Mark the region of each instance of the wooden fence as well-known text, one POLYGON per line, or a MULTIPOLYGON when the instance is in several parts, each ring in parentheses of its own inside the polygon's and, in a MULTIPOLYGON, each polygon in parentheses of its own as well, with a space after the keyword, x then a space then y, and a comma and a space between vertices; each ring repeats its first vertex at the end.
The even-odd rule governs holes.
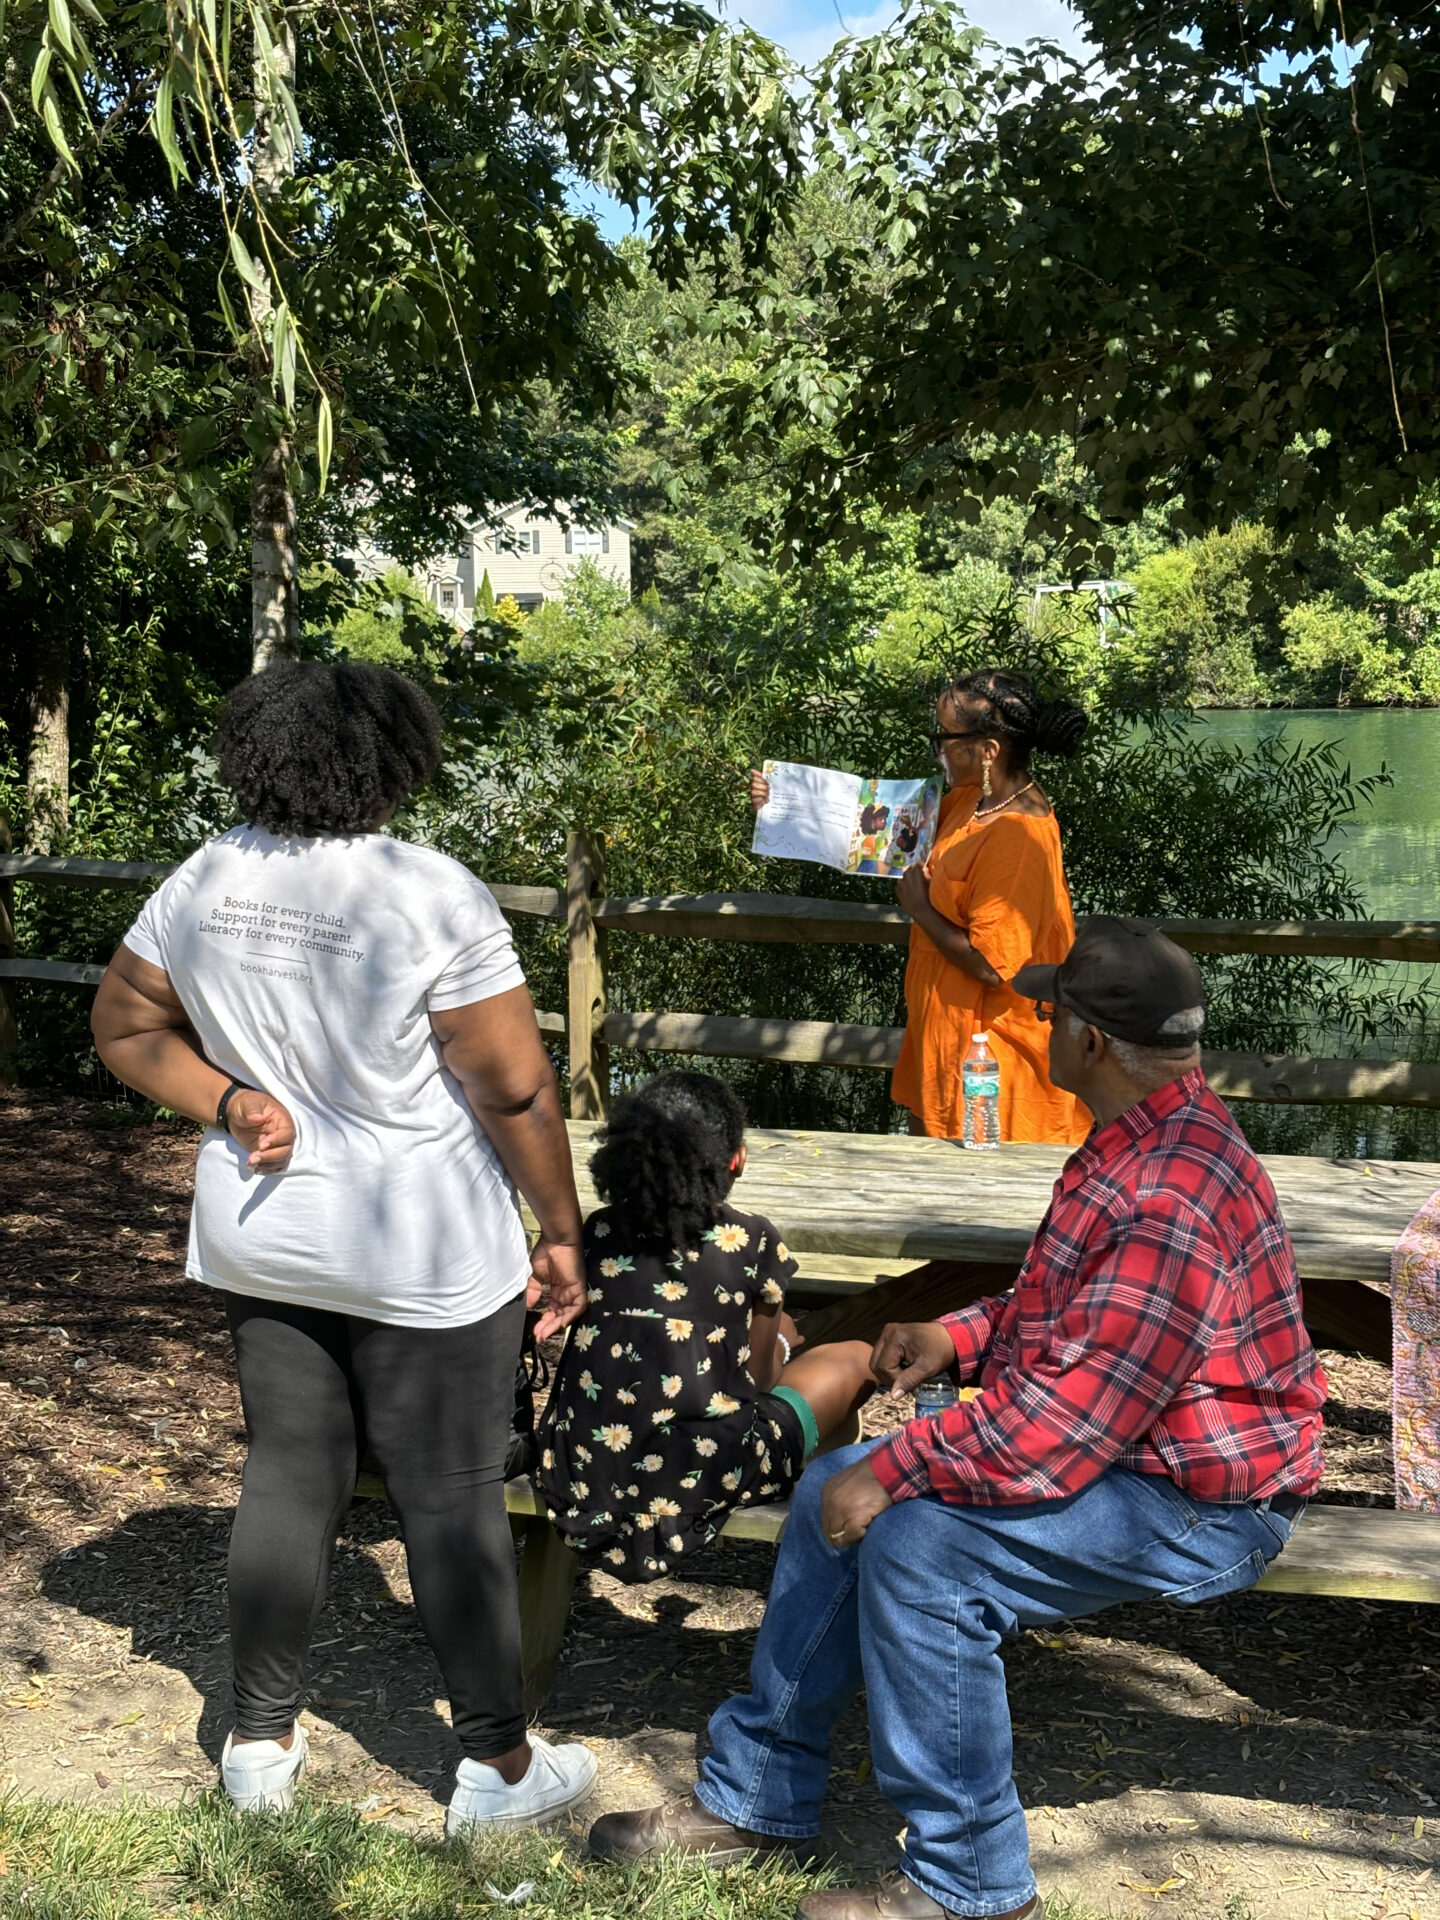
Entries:
MULTIPOLYGON (((620 1011, 606 1004, 607 945, 611 934, 771 943, 905 945, 911 921, 894 905, 763 894, 615 897, 605 895, 602 844, 585 832, 570 835, 565 889, 489 883, 505 914, 565 923, 568 949, 567 1012, 540 1012, 542 1030, 567 1039, 573 1118, 596 1118, 604 1111, 611 1049, 809 1063, 852 1069, 889 1069, 898 1055, 901 1028, 666 1011, 620 1011)), ((1204 1063, 1212 1085, 1226 1099, 1305 1104, 1335 1103, 1440 1108, 1440 1064, 1208 1052, 1204 1063)), ((1440 921, 1246 922, 1211 920, 1162 920, 1154 923, 1192 952, 1440 963, 1440 921)), ((150 887, 172 869, 163 865, 17 855, 0 850, 0 1084, 14 1083, 17 1014, 9 981, 20 979, 85 987, 97 985, 104 968, 76 961, 15 956, 12 891, 16 882, 87 887, 150 887)))

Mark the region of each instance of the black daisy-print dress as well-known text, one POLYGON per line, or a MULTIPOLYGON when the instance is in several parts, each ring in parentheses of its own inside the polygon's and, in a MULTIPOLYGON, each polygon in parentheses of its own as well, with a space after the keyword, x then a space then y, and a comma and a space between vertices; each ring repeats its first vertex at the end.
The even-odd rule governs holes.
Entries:
POLYGON ((805 1441, 798 1413, 783 1399, 757 1390, 746 1370, 751 1313, 758 1304, 779 1305, 797 1267, 770 1221, 726 1207, 698 1247, 666 1254, 636 1249, 615 1209, 601 1209, 585 1223, 588 1306, 571 1330, 539 1429, 541 1457, 537 1480, 553 1522, 568 1544, 623 1580, 639 1583, 661 1577, 682 1557, 710 1543, 735 1507, 785 1499, 803 1467, 805 1441))

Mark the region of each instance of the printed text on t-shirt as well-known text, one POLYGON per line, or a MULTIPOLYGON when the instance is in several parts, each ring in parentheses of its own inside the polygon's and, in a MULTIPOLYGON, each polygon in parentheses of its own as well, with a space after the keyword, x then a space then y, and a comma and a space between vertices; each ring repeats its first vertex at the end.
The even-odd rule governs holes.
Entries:
POLYGON ((365 960, 365 952, 354 945, 355 935, 346 928, 344 916, 241 897, 226 895, 221 905, 211 907, 197 929, 201 934, 253 943, 244 950, 255 953, 275 951, 327 955, 360 964, 365 960))

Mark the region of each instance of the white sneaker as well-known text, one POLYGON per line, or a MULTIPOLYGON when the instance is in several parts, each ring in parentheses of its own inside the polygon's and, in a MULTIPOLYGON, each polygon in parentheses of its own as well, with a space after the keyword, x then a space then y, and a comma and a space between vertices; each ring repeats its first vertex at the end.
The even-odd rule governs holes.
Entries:
POLYGON ((308 1756, 308 1744, 304 1730, 296 1721, 293 1745, 287 1750, 274 1740, 250 1741, 235 1747, 233 1735, 227 1736, 220 1767, 222 1786, 237 1809, 242 1812, 287 1811, 293 1805, 296 1785, 304 1771, 308 1756))
POLYGON ((461 1761, 457 1770, 457 1785, 446 1815, 446 1837, 454 1839, 480 1827, 539 1827, 560 1816, 588 1796, 596 1780, 597 1761, 586 1745, 575 1743, 554 1746, 532 1734, 529 1739, 533 1758, 525 1776, 515 1785, 507 1785, 494 1767, 468 1758, 461 1761))

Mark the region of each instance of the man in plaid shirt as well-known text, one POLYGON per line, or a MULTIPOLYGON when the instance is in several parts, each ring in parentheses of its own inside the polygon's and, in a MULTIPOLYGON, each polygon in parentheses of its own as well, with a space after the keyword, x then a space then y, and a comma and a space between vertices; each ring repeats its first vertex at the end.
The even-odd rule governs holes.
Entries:
POLYGON ((1013 1291, 933 1323, 886 1327, 871 1364, 893 1395, 946 1371, 979 1382, 978 1397, 815 1463, 797 1489, 752 1667, 751 1690, 717 1712, 695 1797, 667 1808, 605 1816, 591 1833, 594 1852, 631 1860, 673 1847, 723 1860, 798 1845, 818 1832, 832 1726, 864 1683, 878 1785, 907 1820, 902 1872, 871 1886, 808 1895, 800 1920, 1044 1920, 1011 1771, 1011 1731, 999 1645, 1004 1636, 1143 1597, 1193 1604, 1251 1586, 1287 1541, 1320 1477, 1319 1431, 1326 1383, 1304 1328, 1294 1257, 1271 1182, 1199 1069, 1204 989, 1192 958, 1144 924, 1100 916, 1084 924, 1064 965, 1026 967, 1011 985, 1052 1015, 1051 1078, 1087 1104, 1096 1126, 1065 1167, 1013 1291))
POLYGON ((892 1329, 884 1357, 902 1389, 957 1361, 962 1379, 977 1375, 982 1395, 930 1421, 914 1421, 868 1456, 868 1468, 892 1501, 930 1493, 969 1505, 1003 1506, 1075 1496, 1112 1465, 1168 1479, 1198 1500, 1234 1504, 1283 1493, 1309 1495, 1318 1486, 1320 1412, 1326 1385, 1302 1321, 1294 1258, 1270 1180, 1197 1065, 1094 1131, 1067 1163, 1012 1294, 980 1302, 937 1323, 954 1350, 946 1354, 935 1327, 892 1329))

